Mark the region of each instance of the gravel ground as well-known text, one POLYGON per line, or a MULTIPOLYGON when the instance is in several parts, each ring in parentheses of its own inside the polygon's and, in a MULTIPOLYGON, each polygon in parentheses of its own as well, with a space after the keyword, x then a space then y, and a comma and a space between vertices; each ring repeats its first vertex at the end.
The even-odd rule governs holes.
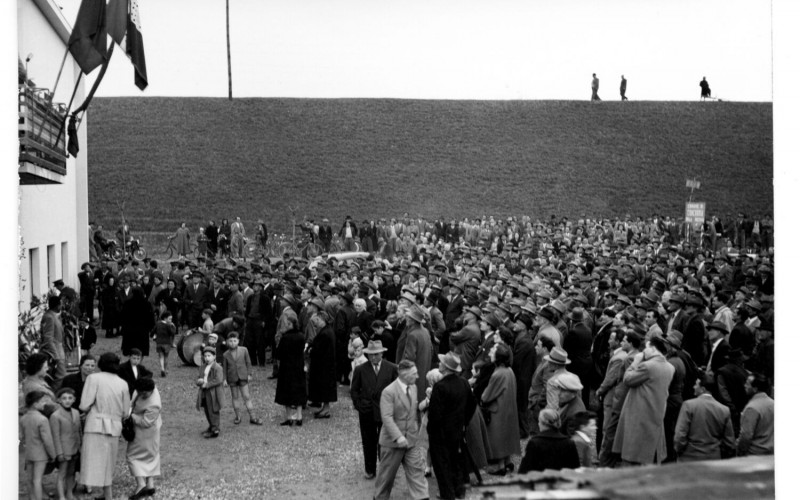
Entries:
MULTIPOLYGON (((331 405, 332 419, 314 420, 310 410, 304 411, 304 425, 298 429, 278 426, 283 419, 283 408, 273 403, 276 380, 268 380, 272 367, 256 368, 251 388, 256 414, 265 421, 265 426, 252 426, 245 417, 240 425, 233 425, 233 413, 228 392, 222 413, 220 438, 204 439, 201 434, 208 426, 203 413, 195 409, 197 390, 194 384, 197 369, 182 365, 175 352, 170 353, 168 375, 165 379, 158 376, 158 364, 154 343, 144 364, 154 372, 163 403, 161 437, 161 477, 156 480, 156 499, 308 499, 321 498, 337 500, 368 499, 372 497, 374 482, 363 479, 363 463, 357 417, 350 400, 348 388, 339 386, 339 401, 331 405)), ((114 479, 114 499, 127 498, 136 488, 125 461, 125 441, 120 446, 114 479)), ((119 353, 120 339, 105 339, 101 333, 97 344, 92 352, 96 355, 110 350, 119 353)), ((392 499, 410 498, 401 468, 394 486, 392 499)), ((20 498, 28 498, 24 471, 19 470, 20 498)), ((44 478, 45 492, 55 493, 55 474, 44 478)), ((435 478, 428 479, 431 498, 436 498, 438 491, 435 478)), ((479 492, 471 488, 467 498, 480 498, 479 492)))

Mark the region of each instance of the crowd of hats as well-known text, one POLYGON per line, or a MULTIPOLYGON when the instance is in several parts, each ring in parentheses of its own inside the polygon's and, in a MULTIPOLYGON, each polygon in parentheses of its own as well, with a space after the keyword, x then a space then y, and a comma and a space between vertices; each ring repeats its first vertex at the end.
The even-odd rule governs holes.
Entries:
MULTIPOLYGON (((304 287, 316 293, 342 293, 345 300, 352 301, 355 286, 368 295, 375 295, 382 282, 390 282, 396 273, 402 278, 411 273, 416 280, 425 278, 430 289, 429 298, 433 303, 445 291, 463 293, 468 310, 488 321, 493 321, 488 312, 500 309, 510 314, 523 312, 555 322, 575 306, 592 307, 587 295, 591 289, 614 299, 621 310, 635 317, 637 308, 655 308, 665 295, 682 305, 706 308, 714 291, 724 289, 732 295, 741 292, 744 306, 760 312, 763 303, 772 301, 772 291, 763 289, 764 278, 773 276, 773 256, 765 251, 758 255, 737 253, 731 249, 721 252, 668 244, 670 235, 643 221, 631 222, 637 229, 630 240, 616 241, 612 228, 621 222, 580 220, 575 224, 553 219, 547 224, 511 219, 479 223, 482 229, 492 228, 493 235, 522 235, 501 246, 489 243, 489 239, 458 243, 444 241, 428 234, 417 238, 409 252, 400 251, 390 256, 378 253, 345 261, 329 258, 310 260, 286 255, 283 259, 259 259, 248 262, 232 259, 173 260, 170 274, 190 275, 226 283, 245 282, 254 286, 269 286, 277 295, 298 296, 304 287), (690 286, 681 281, 706 276, 706 283, 690 286), (639 292, 639 285, 646 282, 648 287, 639 292), (726 268, 735 270, 733 276, 726 268)), ((401 296, 413 304, 418 297, 413 289, 406 287, 401 296)))

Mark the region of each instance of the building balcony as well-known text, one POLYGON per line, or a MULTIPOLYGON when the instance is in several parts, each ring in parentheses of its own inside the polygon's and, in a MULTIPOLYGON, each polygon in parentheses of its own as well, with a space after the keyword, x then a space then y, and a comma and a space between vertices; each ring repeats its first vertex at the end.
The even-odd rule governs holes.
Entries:
POLYGON ((20 184, 45 184, 62 183, 67 172, 66 165, 67 154, 65 147, 67 133, 66 126, 66 105, 52 102, 52 97, 48 89, 30 87, 24 84, 19 86, 19 100, 18 104, 19 116, 18 128, 19 144, 19 171, 20 184))

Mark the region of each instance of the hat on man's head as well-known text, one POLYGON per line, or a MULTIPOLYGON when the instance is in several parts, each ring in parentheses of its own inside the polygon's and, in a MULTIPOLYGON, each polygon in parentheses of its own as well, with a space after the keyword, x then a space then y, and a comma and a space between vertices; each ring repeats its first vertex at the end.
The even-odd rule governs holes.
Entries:
POLYGON ((383 347, 381 340, 370 340, 367 347, 362 352, 366 354, 373 354, 380 353, 384 352, 388 350, 387 348, 383 347))
POLYGON ((536 314, 542 317, 551 323, 555 323, 557 320, 557 311, 548 305, 539 310, 536 314))
POLYGON ((669 330, 666 336, 665 340, 671 345, 677 349, 681 349, 682 342, 683 338, 683 335, 680 331, 672 329, 674 330, 669 330))
POLYGON ((55 287, 64 286, 64 282, 63 279, 58 279, 53 282, 53 284, 55 287))
POLYGON ((569 360, 568 355, 566 351, 559 347, 553 347, 548 355, 544 355, 544 359, 552 363, 562 365, 567 365, 571 363, 571 360, 569 360))
POLYGON ((674 302, 682 306, 686 303, 686 301, 683 296, 674 293, 670 295, 669 302, 674 302))
POLYGON ((703 299, 695 295, 688 295, 685 300, 685 305, 689 306, 693 306, 702 309, 705 305, 703 299))
POLYGON ((416 304, 416 296, 412 293, 408 291, 406 291, 402 293, 400 298, 408 300, 411 304, 416 304))
POLYGON ((425 316, 421 307, 417 306, 409 308, 407 315, 413 320, 422 323, 425 321, 425 316))
POLYGON ((706 328, 709 330, 713 330, 711 329, 717 330, 721 332, 726 335, 730 333, 727 327, 724 322, 718 321, 714 321, 706 328))
POLYGON ((479 307, 475 306, 470 306, 466 308, 465 307, 464 312, 472 313, 476 318, 480 320, 482 315, 482 313, 479 307))
POLYGON ((760 301, 754 298, 751 299, 745 303, 746 306, 755 310, 756 311, 761 311, 762 307, 760 301))
POLYGON ((461 360, 459 356, 451 351, 446 354, 438 354, 439 359, 446 369, 457 373, 462 371, 461 364, 461 360))

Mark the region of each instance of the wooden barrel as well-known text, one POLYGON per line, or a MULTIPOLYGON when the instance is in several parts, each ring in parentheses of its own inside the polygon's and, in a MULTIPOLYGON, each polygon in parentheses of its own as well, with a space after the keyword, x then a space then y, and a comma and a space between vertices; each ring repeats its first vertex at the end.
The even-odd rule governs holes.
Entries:
POLYGON ((200 349, 205 340, 205 334, 199 330, 188 330, 179 340, 177 344, 177 352, 180 359, 186 364, 192 366, 200 366, 202 360, 202 356, 200 349))

